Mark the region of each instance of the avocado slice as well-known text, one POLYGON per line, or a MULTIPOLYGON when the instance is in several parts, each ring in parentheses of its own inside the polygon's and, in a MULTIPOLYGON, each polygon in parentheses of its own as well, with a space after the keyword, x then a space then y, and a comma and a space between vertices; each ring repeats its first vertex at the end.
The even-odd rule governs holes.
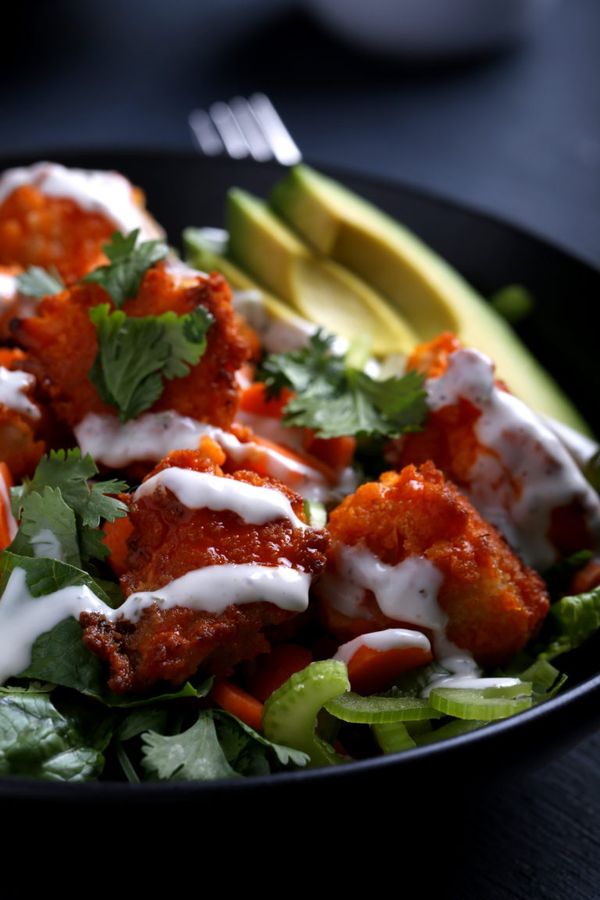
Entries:
POLYGON ((551 416, 583 432, 590 432, 580 415, 548 373, 543 369, 508 325, 456 271, 406 228, 339 184, 302 164, 292 169, 273 189, 270 199, 271 207, 317 251, 346 266, 370 284, 393 304, 413 327, 421 341, 428 340, 446 329, 455 332, 465 344, 476 347, 494 359, 499 377, 505 381, 513 392, 538 412, 551 416))
MULTIPOLYGON (((186 228, 182 234, 186 260, 191 265, 205 271, 218 271, 223 275, 234 290, 260 292, 262 303, 269 317, 275 325, 270 328, 271 337, 277 335, 280 346, 272 350, 284 351, 297 348, 305 343, 307 335, 312 332, 311 324, 292 310, 290 306, 266 291, 237 266, 218 252, 214 243, 207 235, 207 229, 186 228)), ((257 331, 266 330, 266 323, 260 323, 257 331)))
POLYGON ((264 202, 239 189, 228 192, 227 214, 229 235, 228 257, 267 290, 275 294, 306 318, 324 327, 327 331, 351 340, 359 335, 370 339, 373 354, 380 355, 410 351, 418 340, 413 328, 374 290, 355 275, 337 263, 319 258, 277 218, 264 202))

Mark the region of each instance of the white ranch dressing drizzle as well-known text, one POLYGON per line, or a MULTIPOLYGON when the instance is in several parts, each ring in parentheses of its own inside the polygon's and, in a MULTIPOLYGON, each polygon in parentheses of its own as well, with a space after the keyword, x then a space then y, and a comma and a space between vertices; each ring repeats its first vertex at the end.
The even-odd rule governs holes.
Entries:
POLYGON ((64 554, 62 546, 57 536, 48 528, 42 529, 29 539, 35 557, 44 557, 54 559, 60 561, 64 561, 64 554))
POLYGON ((286 518, 295 528, 306 529, 310 527, 295 514, 288 498, 276 489, 254 485, 232 479, 194 470, 171 467, 159 472, 140 485, 133 495, 135 500, 151 495, 160 487, 167 489, 175 495, 181 504, 190 509, 199 509, 206 508, 216 511, 231 511, 237 514, 247 523, 261 525, 279 518, 286 518))
POLYGON ((195 281, 199 278, 205 279, 208 277, 207 273, 191 267, 174 255, 171 255, 165 259, 164 267, 174 279, 182 283, 186 283, 195 281))
POLYGON ((66 198, 73 201, 83 210, 103 215, 111 221, 118 230, 126 233, 138 228, 142 239, 154 238, 160 235, 160 231, 145 211, 140 208, 135 201, 132 185, 125 177, 115 172, 76 169, 49 162, 40 162, 30 166, 6 170, 0 178, 0 204, 15 190, 25 185, 34 186, 46 196, 66 198))
POLYGON ((257 602, 270 602, 285 610, 301 612, 307 608, 311 575, 285 566, 273 567, 250 564, 225 564, 193 570, 157 590, 132 594, 119 609, 113 610, 84 585, 67 587, 40 597, 32 597, 27 585, 25 569, 14 568, 0 601, 0 683, 24 670, 30 663, 32 646, 38 637, 69 617, 78 618, 84 612, 101 614, 114 623, 122 619, 136 622, 144 610, 156 603, 162 610, 179 607, 219 614, 229 606, 257 602))
POLYGON ((26 396, 25 391, 34 387, 35 383, 35 376, 19 370, 12 371, 0 365, 0 404, 11 410, 23 413, 34 419, 39 419, 40 411, 26 396))
POLYGON ((12 300, 17 293, 17 283, 16 276, 6 273, 0 272, 0 301, 5 300, 12 300))
POLYGON ((333 658, 348 663, 360 648, 365 647, 381 652, 398 649, 417 648, 429 653, 431 649, 430 641, 423 633, 407 629, 385 629, 385 630, 363 634, 339 647, 333 658))
POLYGON ((470 656, 469 652, 460 649, 446 637, 447 616, 438 603, 438 592, 443 580, 442 572, 432 563, 424 557, 411 556, 394 566, 384 563, 365 547, 339 545, 335 554, 337 573, 325 573, 316 586, 317 593, 339 611, 352 618, 367 617, 361 606, 366 589, 372 592, 382 613, 392 620, 408 623, 427 630, 432 634, 435 654, 445 667, 450 659, 465 659, 470 656))
POLYGON ((158 413, 146 413, 126 423, 120 423, 116 416, 89 414, 73 429, 83 455, 89 453, 96 461, 113 468, 121 468, 137 461, 159 461, 171 451, 179 449, 197 449, 203 437, 208 437, 215 441, 235 464, 243 467, 246 462, 250 466, 253 460, 261 460, 268 474, 293 488, 306 499, 321 501, 329 499, 331 490, 326 478, 321 472, 269 447, 263 446, 252 441, 242 442, 234 435, 216 427, 181 415, 172 410, 158 413))
POLYGON ((556 551, 547 536, 553 510, 576 501, 581 505, 589 531, 600 539, 600 501, 578 468, 565 446, 541 418, 517 398, 496 386, 494 378, 494 364, 488 357, 474 349, 461 349, 450 355, 446 372, 441 377, 428 379, 426 385, 429 407, 434 411, 458 402, 461 397, 468 400, 482 412, 475 424, 475 432, 480 443, 494 452, 490 453, 479 452, 469 474, 469 497, 483 517, 498 528, 527 564, 543 570, 556 560, 556 551))

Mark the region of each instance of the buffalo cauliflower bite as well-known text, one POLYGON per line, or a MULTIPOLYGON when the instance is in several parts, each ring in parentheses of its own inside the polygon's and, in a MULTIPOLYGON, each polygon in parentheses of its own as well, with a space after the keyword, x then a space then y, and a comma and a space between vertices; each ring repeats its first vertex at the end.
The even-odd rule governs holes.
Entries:
MULTIPOLYGON (((248 523, 232 510, 191 509, 183 505, 167 487, 160 486, 153 492, 130 500, 129 517, 131 528, 124 570, 120 580, 125 595, 157 589, 191 571, 208 566, 255 563, 264 566, 287 566, 314 576, 324 568, 327 538, 324 532, 297 527, 286 518, 278 518, 260 525, 248 523)), ((253 602, 243 605, 229 605, 221 615, 182 607, 162 609, 156 604, 146 609, 136 623, 122 619, 112 624, 100 615, 87 613, 81 617, 86 647, 110 664, 110 688, 117 692, 142 691, 158 680, 180 685, 200 668, 208 674, 227 675, 236 664, 268 651, 270 646, 264 630, 288 620, 297 614, 266 602, 253 602)), ((279 491, 288 498, 296 515, 303 519, 303 502, 297 494, 275 481, 242 471, 226 476, 214 459, 223 459, 220 449, 206 441, 202 451, 175 451, 164 459, 148 477, 174 466, 279 491)))
POLYGON ((40 431, 43 425, 42 411, 32 396, 35 380, 33 376, 20 370, 20 366, 24 361, 24 354, 20 351, 0 347, 0 461, 5 462, 15 480, 20 480, 23 476, 31 474, 45 450, 45 443, 40 438, 40 431))
POLYGON ((7 170, 0 178, 0 265, 37 266, 56 269, 67 284, 72 284, 93 269, 107 261, 102 249, 115 231, 129 231, 138 226, 145 238, 162 236, 162 231, 144 209, 144 195, 121 175, 111 172, 89 172, 48 163, 39 163, 28 168, 7 170))
MULTIPOLYGON (((326 628, 343 642, 361 634, 400 625, 422 628, 421 624, 401 619, 404 601, 415 604, 399 590, 397 598, 398 619, 392 619, 381 611, 374 593, 348 579, 343 555, 368 551, 375 562, 393 567, 409 559, 426 560, 435 567, 439 581, 437 603, 447 617, 446 638, 461 649, 468 650, 482 666, 502 664, 523 647, 536 631, 547 612, 549 605, 543 582, 535 572, 523 565, 496 531, 486 522, 452 484, 429 461, 418 469, 410 464, 400 472, 385 472, 378 482, 365 484, 341 503, 332 513, 328 525, 332 541, 328 554, 327 574, 318 586, 321 615, 326 628)), ((387 584, 387 596, 394 586, 387 584)), ((422 598, 416 597, 417 609, 422 598)))
POLYGON ((446 333, 416 349, 408 362, 408 368, 425 373, 430 413, 422 431, 405 435, 386 448, 387 463, 399 469, 410 463, 418 464, 430 460, 464 491, 485 519, 493 523, 528 564, 542 571, 559 559, 583 548, 597 549, 600 539, 600 501, 583 476, 564 445, 544 421, 510 393, 502 382, 495 379, 493 362, 478 351, 464 348, 453 334, 446 333))
MULTIPOLYGON (((182 415, 228 428, 237 412, 239 389, 235 373, 247 357, 247 348, 237 329, 231 303, 231 293, 225 280, 218 273, 207 276, 198 273, 192 278, 183 279, 177 271, 170 271, 168 264, 160 264, 146 272, 136 298, 123 302, 122 309, 129 317, 159 315, 170 310, 180 315, 190 312, 200 305, 210 311, 214 320, 207 333, 207 348, 199 362, 187 376, 166 382, 161 396, 152 408, 153 411, 174 410, 182 415)), ((35 375, 56 417, 72 428, 89 413, 114 413, 114 409, 103 402, 89 377, 98 349, 96 330, 89 317, 89 309, 102 303, 111 303, 109 295, 98 284, 84 283, 42 300, 36 316, 13 323, 13 336, 29 354, 28 369, 35 375)))

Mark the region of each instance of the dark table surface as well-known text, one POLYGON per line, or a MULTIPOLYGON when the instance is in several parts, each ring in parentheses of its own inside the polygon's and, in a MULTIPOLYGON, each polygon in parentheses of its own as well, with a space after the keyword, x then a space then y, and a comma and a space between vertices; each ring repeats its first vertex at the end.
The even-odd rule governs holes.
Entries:
MULTIPOLYGON (((570 0, 557 4, 527 44, 486 59, 422 66, 383 63, 357 54, 325 34, 297 4, 286 0, 178 0, 168 3, 145 0, 40 0, 36 3, 23 1, 13 10, 14 21, 3 29, 0 57, 0 152, 10 155, 79 147, 143 147, 185 149, 191 145, 186 120, 190 108, 261 89, 271 96, 308 160, 400 180, 441 193, 529 228, 600 266, 600 4, 595 0, 570 0)), ((465 898, 550 898, 575 900, 599 897, 600 743, 599 734, 539 770, 474 803, 468 817, 474 827, 454 861, 446 896, 465 898)))

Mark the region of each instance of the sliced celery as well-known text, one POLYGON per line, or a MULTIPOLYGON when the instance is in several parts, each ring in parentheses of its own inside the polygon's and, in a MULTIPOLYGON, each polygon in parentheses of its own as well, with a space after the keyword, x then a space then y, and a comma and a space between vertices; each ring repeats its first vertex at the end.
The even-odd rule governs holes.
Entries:
POLYGON ((316 722, 318 713, 329 701, 350 689, 346 664, 335 660, 322 660, 311 664, 293 675, 269 697, 265 704, 263 722, 265 736, 270 740, 303 751, 309 755, 312 767, 336 764, 345 760, 330 745, 316 734, 316 722))
POLYGON ((308 500, 304 500, 304 511, 307 521, 312 527, 319 528, 324 528, 327 522, 328 515, 327 510, 324 504, 318 501, 308 500))
POLYGON ((433 689, 429 697, 429 701, 433 707, 444 714, 454 716, 460 719, 490 721, 508 717, 531 707, 532 703, 532 684, 521 684, 510 688, 487 688, 480 690, 475 689, 441 688, 433 689), (520 690, 521 696, 514 696, 517 686, 520 690))
POLYGON ((346 722, 354 723, 371 724, 391 723, 403 721, 412 721, 442 717, 441 713, 436 711, 428 701, 413 697, 364 696, 354 693, 346 693, 326 703, 325 708, 332 715, 346 722))
POLYGON ((476 720, 455 719, 428 733, 416 736, 416 742, 418 746, 426 745, 461 735, 470 732, 486 725, 488 721, 476 720))
POLYGON ((389 754, 413 748, 417 746, 416 742, 409 733, 405 724, 401 722, 390 722, 386 723, 376 724, 372 726, 373 733, 378 744, 384 754, 389 754))

